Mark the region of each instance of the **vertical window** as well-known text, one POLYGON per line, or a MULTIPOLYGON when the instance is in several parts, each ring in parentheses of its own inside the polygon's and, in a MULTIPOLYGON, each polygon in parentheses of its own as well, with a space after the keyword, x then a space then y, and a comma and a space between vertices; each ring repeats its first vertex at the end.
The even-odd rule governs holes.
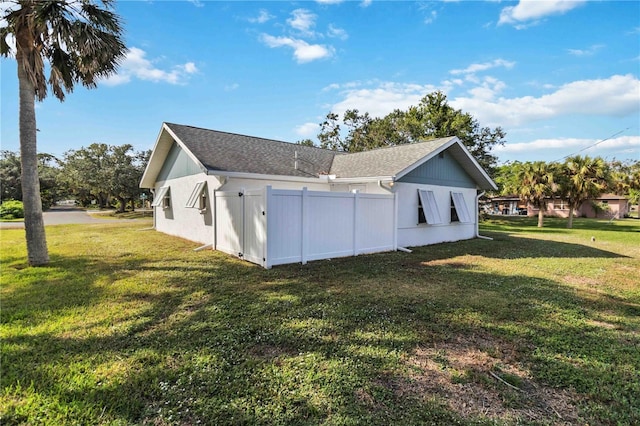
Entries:
POLYGON ((203 181, 196 183, 196 184, 192 192, 187 201, 186 206, 188 208, 197 208, 201 210, 206 210, 206 183, 207 182, 203 181))
POLYGON ((460 221, 458 216, 454 201, 453 196, 451 196, 450 203, 450 222, 458 222, 460 221))
POLYGON ((432 225, 442 223, 435 197, 433 191, 424 190, 418 189, 418 223, 426 223, 432 225))
POLYGON ((458 221, 464 223, 470 223, 472 220, 462 193, 452 192, 451 195, 451 222, 455 222, 458 221))
POLYGON ((166 209, 171 207, 170 192, 170 186, 165 186, 159 188, 156 193, 153 201, 151 206, 156 207, 162 206, 165 210, 166 209))

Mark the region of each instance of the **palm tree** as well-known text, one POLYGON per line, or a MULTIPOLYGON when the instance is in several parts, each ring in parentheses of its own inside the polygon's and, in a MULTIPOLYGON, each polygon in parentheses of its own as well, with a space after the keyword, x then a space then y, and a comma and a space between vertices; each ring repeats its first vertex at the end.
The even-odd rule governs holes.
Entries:
POLYGON ((515 184, 515 188, 507 188, 507 190, 512 189, 520 198, 523 201, 531 204, 538 209, 538 227, 543 227, 544 215, 547 205, 547 199, 553 195, 557 189, 557 185, 554 178, 557 174, 557 163, 535 162, 518 163, 514 164, 515 168, 515 179, 509 180, 515 184))
POLYGON ((609 179, 608 167, 603 159, 599 157, 595 158, 574 156, 567 159, 564 164, 565 173, 565 179, 562 191, 563 195, 567 200, 570 209, 567 227, 572 229, 574 213, 585 200, 596 198, 603 193, 607 186, 609 179))
POLYGON ((71 93, 75 84, 80 83, 89 88, 96 87, 98 79, 111 75, 126 53, 126 48, 121 39, 122 29, 120 18, 111 11, 112 0, 102 0, 97 4, 91 0, 11 0, 3 18, 7 25, 0 29, 0 54, 6 57, 16 55, 19 86, 19 119, 20 149, 22 168, 22 184, 28 261, 31 266, 46 265, 49 261, 43 219, 37 165, 37 157, 35 100, 41 101, 46 98, 48 86, 60 101, 64 100, 65 92, 71 93), (49 77, 45 77, 45 63, 48 63, 49 77))

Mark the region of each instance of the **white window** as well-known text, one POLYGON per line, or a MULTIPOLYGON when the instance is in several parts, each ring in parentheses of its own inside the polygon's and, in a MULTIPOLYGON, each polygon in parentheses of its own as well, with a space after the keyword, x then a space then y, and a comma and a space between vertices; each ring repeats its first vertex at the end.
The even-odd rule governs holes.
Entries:
POLYGON ((171 204, 170 197, 170 186, 165 186, 159 188, 155 195, 154 201, 151 205, 154 207, 162 206, 165 209, 170 208, 171 204))
POLYGON ((206 209, 206 190, 205 192, 206 184, 205 180, 200 182, 197 182, 186 204, 186 208, 197 208, 201 210, 206 209))
POLYGON ((418 189, 418 223, 426 223, 432 225, 442 223, 435 197, 433 191, 418 189))
POLYGON ((463 194, 456 192, 452 192, 451 195, 452 202, 451 215, 451 221, 458 221, 464 223, 469 223, 472 221, 463 194))

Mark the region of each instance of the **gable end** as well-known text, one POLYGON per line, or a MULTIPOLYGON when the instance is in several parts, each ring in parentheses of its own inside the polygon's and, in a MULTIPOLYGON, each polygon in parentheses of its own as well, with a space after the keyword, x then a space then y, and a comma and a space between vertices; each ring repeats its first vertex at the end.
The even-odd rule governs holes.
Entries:
POLYGON ((202 173, 201 169, 176 142, 173 142, 156 180, 159 181, 165 181, 169 179, 177 178, 202 173))
POLYGON ((445 186, 468 188, 476 188, 476 184, 474 180, 465 170, 453 157, 450 152, 445 150, 409 172, 398 180, 399 182, 445 186))

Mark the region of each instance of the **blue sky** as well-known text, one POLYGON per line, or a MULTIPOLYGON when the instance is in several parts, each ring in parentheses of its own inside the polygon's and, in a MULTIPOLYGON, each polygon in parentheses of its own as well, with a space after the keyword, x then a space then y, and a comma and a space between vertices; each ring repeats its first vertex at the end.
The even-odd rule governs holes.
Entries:
MULTIPOLYGON (((640 1, 449 1, 441 2, 375 1, 230 1, 119 1, 115 9, 124 19, 129 52, 117 75, 100 83, 97 89, 78 88, 62 103, 51 97, 37 104, 38 150, 60 156, 66 151, 99 142, 115 145, 129 143, 139 150, 152 149, 163 121, 294 142, 306 138, 315 139, 320 123, 329 111, 340 113, 353 108, 378 116, 417 104, 424 95, 438 89, 446 93, 451 105, 475 116, 482 126, 501 126, 507 133, 507 145, 495 151, 501 161, 557 160, 574 153, 620 159, 640 160, 640 1)), ((18 151, 18 102, 15 60, 1 59, 1 148, 18 151)))

